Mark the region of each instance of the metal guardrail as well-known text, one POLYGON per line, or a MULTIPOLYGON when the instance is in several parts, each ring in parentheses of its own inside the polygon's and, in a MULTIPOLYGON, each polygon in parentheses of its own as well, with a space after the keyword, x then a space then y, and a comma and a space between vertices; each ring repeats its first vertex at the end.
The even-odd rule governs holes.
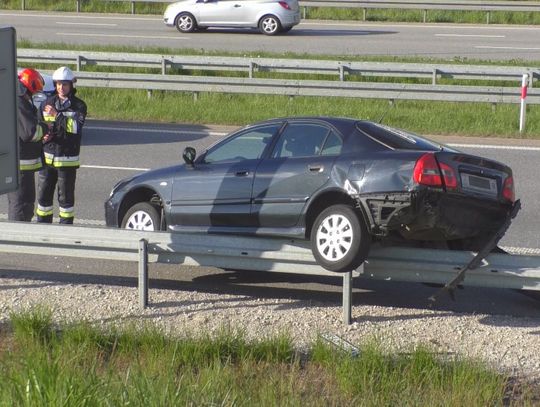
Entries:
MULTIPOLYGON (((306 7, 313 7, 342 8, 359 8, 363 9, 363 20, 366 21, 368 9, 414 9, 423 11, 423 21, 427 22, 427 10, 472 11, 482 11, 486 12, 486 23, 490 24, 491 12, 498 11, 521 12, 536 12, 540 11, 540 3, 535 1, 492 1, 486 0, 476 1, 454 0, 341 0, 300 0, 299 4, 304 10, 304 19, 306 16, 306 7)), ((131 6, 131 13, 135 15, 135 5, 138 3, 172 3, 177 0, 102 0, 105 1, 114 1, 129 2, 131 6)), ((81 11, 81 3, 85 0, 75 0, 75 5, 77 13, 81 11)), ((21 9, 26 10, 26 0, 21 0, 21 9)))
MULTIPOLYGON (((140 306, 145 307, 148 303, 148 262, 218 267, 228 269, 308 274, 308 275, 343 276, 343 314, 345 323, 350 324, 351 319, 352 273, 338 274, 327 271, 316 264, 307 241, 253 237, 155 232, 144 232, 88 227, 1 222, 0 252, 133 261, 139 261, 139 292, 140 306)), ((374 246, 365 264, 354 275, 368 279, 434 283, 444 284, 451 280, 461 268, 475 256, 472 252, 390 247, 383 248, 374 246)), ((463 285, 540 291, 540 256, 531 256, 500 254, 490 254, 479 268, 468 271, 463 285)))
POLYGON ((329 61, 257 58, 189 56, 68 51, 52 50, 18 49, 18 62, 77 65, 79 85, 84 86, 155 90, 171 90, 197 92, 252 93, 296 96, 319 96, 425 100, 503 103, 520 103, 522 75, 528 74, 530 88, 527 103, 540 104, 540 91, 531 87, 540 79, 540 69, 528 67, 451 65, 329 61), (256 72, 277 72, 337 75, 341 81, 269 79, 255 78, 256 72), (162 75, 82 72, 85 65, 98 65, 120 67, 159 68, 162 75), (516 87, 436 85, 440 78, 488 80, 516 80, 516 87), (370 82, 359 82, 346 79, 352 75, 375 77, 418 78, 430 78, 432 85, 370 82), (249 78, 211 76, 167 75, 171 68, 189 70, 200 70, 246 72, 249 78))

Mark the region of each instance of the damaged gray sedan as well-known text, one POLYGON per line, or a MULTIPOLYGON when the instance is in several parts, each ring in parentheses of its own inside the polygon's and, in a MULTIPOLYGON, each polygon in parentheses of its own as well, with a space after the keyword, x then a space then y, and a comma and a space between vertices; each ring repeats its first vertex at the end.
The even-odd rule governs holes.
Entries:
POLYGON ((150 171, 122 181, 114 187, 105 206, 107 225, 129 229, 276 236, 310 240, 315 259, 323 268, 342 273, 354 269, 366 259, 372 242, 377 240, 393 244, 478 250, 506 222, 515 200, 512 170, 502 163, 457 151, 414 134, 372 122, 348 118, 318 117, 271 119, 242 128, 212 146, 197 157, 194 148, 187 147, 183 153, 185 164, 150 171))

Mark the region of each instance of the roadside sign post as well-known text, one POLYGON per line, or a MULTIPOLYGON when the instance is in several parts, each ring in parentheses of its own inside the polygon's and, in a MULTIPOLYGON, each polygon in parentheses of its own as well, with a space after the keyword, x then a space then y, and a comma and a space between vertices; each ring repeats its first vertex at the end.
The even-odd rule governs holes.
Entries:
POLYGON ((2 194, 16 190, 18 187, 18 153, 17 130, 17 95, 16 44, 16 35, 14 27, 0 27, 0 58, 0 95, 0 122, 2 126, 0 130, 0 194, 2 194))
POLYGON ((527 89, 529 78, 528 74, 523 74, 522 80, 521 95, 521 106, 520 113, 519 132, 521 133, 523 132, 525 128, 526 114, 526 105, 527 89))

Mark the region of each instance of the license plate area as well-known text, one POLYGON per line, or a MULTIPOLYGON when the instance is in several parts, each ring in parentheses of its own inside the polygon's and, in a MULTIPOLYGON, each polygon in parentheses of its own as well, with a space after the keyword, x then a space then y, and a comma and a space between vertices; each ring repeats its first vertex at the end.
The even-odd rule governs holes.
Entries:
POLYGON ((462 188, 465 190, 469 190, 475 192, 486 194, 493 197, 498 197, 498 192, 497 183, 495 179, 487 177, 472 174, 463 172, 460 174, 461 178, 462 188))

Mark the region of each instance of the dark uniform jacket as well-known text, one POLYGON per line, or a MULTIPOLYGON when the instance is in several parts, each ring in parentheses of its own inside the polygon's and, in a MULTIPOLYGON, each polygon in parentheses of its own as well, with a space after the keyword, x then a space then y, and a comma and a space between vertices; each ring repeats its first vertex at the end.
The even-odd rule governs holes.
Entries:
POLYGON ((22 171, 34 171, 39 170, 42 166, 42 145, 41 140, 47 129, 46 125, 43 121, 39 120, 40 115, 38 111, 26 94, 18 96, 18 121, 19 151, 19 169, 22 171))
POLYGON ((83 101, 75 96, 76 89, 73 89, 68 99, 62 103, 57 94, 50 97, 44 102, 43 106, 48 105, 54 106, 58 113, 55 117, 44 113, 44 120, 49 124, 49 131, 52 136, 52 140, 44 145, 44 151, 45 163, 56 168, 78 168, 80 164, 79 157, 82 132, 82 128, 87 114, 87 106, 83 101))

